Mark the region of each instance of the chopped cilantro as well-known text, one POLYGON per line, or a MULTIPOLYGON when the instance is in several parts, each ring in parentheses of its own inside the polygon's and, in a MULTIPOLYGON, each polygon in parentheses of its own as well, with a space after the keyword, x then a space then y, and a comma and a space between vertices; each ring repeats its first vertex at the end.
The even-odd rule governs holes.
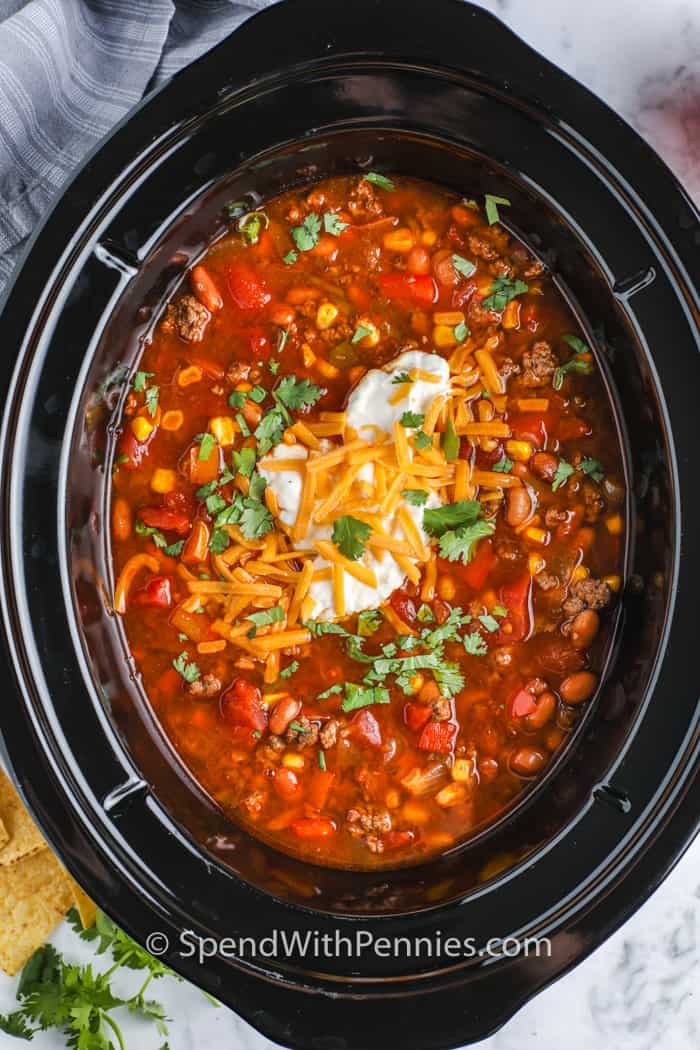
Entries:
POLYGON ((481 635, 477 630, 464 635, 463 640, 463 645, 466 652, 471 655, 480 656, 487 655, 489 649, 481 635))
POLYGON ((376 704, 390 704, 390 697, 389 690, 383 687, 375 686, 364 686, 349 682, 345 686, 345 695, 341 703, 342 710, 348 712, 376 704))
POLYGON ((223 553, 230 546, 230 538, 227 532, 222 528, 214 528, 210 539, 209 548, 213 554, 218 555, 223 553))
POLYGON ((527 293, 529 289, 527 284, 519 279, 513 280, 503 276, 495 277, 490 289, 490 294, 482 302, 482 307, 486 310, 502 313, 509 301, 518 296, 527 293))
POLYGON ((462 500, 451 504, 447 504, 437 508, 425 510, 423 517, 423 527, 432 536, 439 537, 449 530, 472 524, 477 521, 481 511, 481 503, 477 500, 462 500))
POLYGON ((392 385, 399 385, 408 384, 412 383, 410 376, 407 372, 401 372, 393 376, 391 381, 392 385))
POLYGON ((567 462, 563 459, 560 459, 552 481, 552 491, 557 491, 567 480, 574 472, 574 468, 567 462))
POLYGON ((217 492, 215 492, 208 496, 207 496, 205 501, 208 513, 212 516, 215 516, 227 506, 226 500, 217 492))
POLYGON ((312 212, 304 219, 302 224, 291 229, 291 235, 297 249, 302 252, 307 252, 314 248, 318 243, 321 227, 321 221, 319 217, 316 213, 312 212))
POLYGON ((273 376, 277 375, 280 367, 279 362, 271 359, 268 363, 268 367, 270 372, 273 376))
POLYGON ((581 338, 574 334, 566 334, 561 338, 578 354, 582 354, 590 352, 589 347, 585 344, 581 338))
POLYGON ((276 400, 281 401, 284 406, 289 409, 300 409, 311 406, 317 403, 323 395, 323 390, 307 379, 299 380, 294 376, 290 375, 283 378, 273 393, 276 400))
POLYGON ((401 492, 402 497, 409 503, 414 506, 424 506, 427 500, 427 494, 424 490, 416 489, 406 489, 401 492))
POLYGON ((207 432, 196 435, 194 441, 199 444, 198 461, 208 461, 211 453, 217 444, 213 435, 207 432))
POLYGON ((228 397, 228 404, 231 408, 238 409, 242 408, 245 403, 246 395, 241 391, 233 390, 228 397))
POLYGON ((257 627, 267 626, 280 622, 284 619, 285 615, 284 611, 281 606, 275 606, 268 609, 257 612, 253 612, 246 615, 245 619, 250 621, 257 627))
POLYGON ((357 620, 357 633, 362 637, 368 637, 375 633, 381 625, 383 621, 381 613, 377 610, 366 610, 359 614, 357 620))
POLYGON ((250 436, 251 432, 249 427, 242 413, 238 412, 235 417, 237 423, 242 434, 244 438, 250 436))
POLYGON ((578 469, 590 477, 597 482, 602 482, 604 478, 604 473, 602 465, 597 459, 586 457, 578 464, 578 469))
POLYGON ((284 680, 290 678, 299 668, 300 665, 298 660, 293 660, 290 664, 279 672, 278 678, 284 680))
POLYGON ((377 186, 382 189, 392 191, 395 189, 395 185, 391 179, 385 176, 375 172, 370 172, 364 175, 365 180, 377 186))
POLYGON ((459 456, 460 440, 455 430, 452 420, 448 419, 446 428, 441 437, 440 443, 446 462, 454 461, 459 456))
POLYGON ((317 695, 316 699, 319 700, 328 699, 330 696, 337 695, 343 692, 343 688, 340 684, 335 684, 328 688, 328 689, 317 695))
POLYGON ((453 329, 454 338, 461 344, 463 342, 469 337, 471 333, 469 328, 465 322, 459 322, 453 329))
POLYGON ((490 226, 501 221, 497 205, 510 206, 511 202, 507 199, 502 197, 486 194, 485 197, 485 208, 487 220, 490 226))
POLYGON ((417 430, 414 434, 414 443, 416 450, 420 451, 428 447, 432 444, 432 439, 422 430, 417 430))
POLYGON ((504 452, 498 462, 493 465, 492 470, 501 473, 510 473, 513 467, 513 462, 504 452))
POLYGON ((167 541, 162 533, 155 527, 148 526, 140 520, 137 520, 135 526, 135 532, 139 535, 151 538, 156 547, 163 550, 167 545, 167 541))
POLYGON ((592 370, 592 364, 588 357, 579 356, 577 353, 564 364, 557 367, 553 375, 552 381, 552 385, 555 390, 560 390, 563 384, 564 377, 570 373, 574 373, 586 375, 591 374, 592 370))
POLYGON ((247 397, 254 402, 258 404, 262 403, 267 395, 266 389, 260 385, 256 385, 247 393, 247 397))
POLYGON ((475 552, 475 547, 479 540, 491 535, 495 531, 495 526, 491 521, 479 520, 471 525, 461 527, 453 531, 448 531, 441 536, 439 542, 440 556, 450 561, 462 560, 463 564, 468 564, 475 552))
POLYGON ((233 465, 237 473, 245 477, 250 477, 254 469, 256 461, 256 457, 255 450, 250 447, 244 447, 237 451, 233 450, 232 455, 233 465))
POLYGON ((298 253, 292 249, 284 255, 282 260, 285 265, 291 266, 297 261, 298 257, 298 253))
POLYGON ((257 443, 257 451, 260 456, 264 455, 281 441, 286 427, 285 419, 280 409, 277 405, 263 416, 254 433, 257 443))
POLYGON ((134 374, 133 381, 133 389, 137 392, 143 392, 146 386, 147 380, 154 376, 153 372, 138 371, 134 374))
POLYGON ((458 254, 452 254, 452 264, 457 273, 463 277, 468 278, 472 276, 476 271, 477 267, 473 262, 458 254))
POLYGON ((432 623, 435 619, 434 615, 430 606, 424 603, 419 608, 417 615, 418 621, 422 623, 432 623))
POLYGON ((173 557, 179 557, 184 546, 185 540, 179 540, 167 546, 163 549, 166 556, 173 557))
POLYGON ((145 397, 146 407, 151 418, 155 417, 158 408, 159 396, 159 388, 157 385, 153 385, 146 388, 145 397))
POLYGON ((360 324, 356 328, 353 334, 351 341, 354 344, 360 341, 366 337, 372 334, 372 329, 366 326, 360 324))
POLYGON ((403 427, 410 428, 417 428, 422 426, 425 418, 424 414, 416 413, 409 411, 405 411, 400 418, 400 423, 403 427))
POLYGON ((323 214, 323 224, 325 232, 332 235, 337 236, 343 232, 347 228, 349 224, 341 220, 337 214, 328 211, 323 214))
POLYGON ((493 615, 485 614, 479 616, 478 619, 484 628, 490 633, 492 633, 499 630, 500 625, 493 615))
POLYGON ((254 244, 258 243, 261 228, 264 222, 265 227, 269 227, 269 219, 265 212, 260 210, 254 210, 245 214, 238 219, 238 229, 244 237, 250 244, 254 244))
POLYGON ((270 532, 274 527, 274 521, 270 512, 264 503, 258 500, 247 497, 242 500, 243 508, 240 523, 241 530, 245 538, 249 540, 260 538, 270 532))
POLYGON ((493 616, 502 618, 508 615, 508 609, 499 603, 492 608, 492 614, 493 616))
POLYGON ((200 670, 195 662, 188 662, 188 652, 182 651, 177 658, 173 659, 172 664, 174 668, 188 684, 197 680, 200 676, 200 670))
POLYGON ((365 549, 366 543, 371 534, 371 526, 365 522, 348 515, 337 518, 333 525, 332 540, 343 556, 351 560, 356 560, 360 558, 365 549))

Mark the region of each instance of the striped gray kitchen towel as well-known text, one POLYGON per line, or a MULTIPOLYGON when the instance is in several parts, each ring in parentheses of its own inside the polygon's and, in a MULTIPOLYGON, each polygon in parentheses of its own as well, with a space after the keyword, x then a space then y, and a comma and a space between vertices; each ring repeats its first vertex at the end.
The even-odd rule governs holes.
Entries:
POLYGON ((229 34, 256 10, 266 6, 271 0, 31 0, 0 0, 0 290, 12 271, 23 244, 61 186, 86 153, 144 95, 229 34))

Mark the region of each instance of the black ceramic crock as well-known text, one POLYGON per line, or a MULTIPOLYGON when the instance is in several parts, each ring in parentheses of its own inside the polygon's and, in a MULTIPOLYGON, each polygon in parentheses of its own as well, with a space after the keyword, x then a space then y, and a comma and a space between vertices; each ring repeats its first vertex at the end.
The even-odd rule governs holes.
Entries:
POLYGON ((5 300, 2 318, 5 417, 2 437, 1 590, 6 666, 1 722, 5 754, 32 811, 69 869, 104 908, 138 940, 159 929, 170 938, 169 962, 277 1042, 293 1047, 376 1050, 398 1041, 410 1050, 453 1047, 487 1036, 533 994, 577 963, 633 912, 680 857, 696 829, 698 800, 697 584, 700 566, 697 468, 699 214, 662 163, 618 117, 483 11, 458 0, 353 0, 352 4, 289 0, 260 14, 138 108, 86 161, 37 232, 5 300), (359 171, 369 165, 439 181, 471 196, 490 192, 510 198, 512 227, 544 258, 590 335, 616 411, 630 487, 630 537, 625 588, 602 691, 548 778, 487 835, 424 867, 371 874, 315 869, 274 853, 228 823, 188 778, 154 724, 109 605, 108 499, 111 416, 123 377, 162 302, 218 227, 221 203, 247 194, 265 196, 327 173, 359 171), (205 936, 262 936, 273 930, 430 938, 457 936, 481 948, 489 938, 549 937, 551 955, 456 958, 446 953, 320 957, 212 958, 203 967, 177 949, 181 929, 205 936))

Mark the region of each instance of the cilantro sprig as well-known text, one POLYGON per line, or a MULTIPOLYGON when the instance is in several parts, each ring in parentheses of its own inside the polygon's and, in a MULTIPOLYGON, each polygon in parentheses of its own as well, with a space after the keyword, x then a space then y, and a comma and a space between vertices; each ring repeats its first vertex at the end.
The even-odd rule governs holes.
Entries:
POLYGON ((334 521, 331 540, 338 548, 343 556, 350 560, 358 560, 363 554, 372 531, 370 525, 350 515, 343 515, 334 521))
POLYGON ((528 292, 529 286, 523 281, 518 279, 512 280, 504 276, 497 276, 491 285, 488 296, 484 298, 481 305, 486 310, 497 312, 502 312, 510 301, 516 297, 528 292))
POLYGON ((424 511, 423 526, 430 535, 438 539, 440 556, 451 561, 461 560, 464 564, 468 564, 474 556, 478 541, 491 535, 495 530, 494 523, 480 518, 482 507, 478 500, 463 500, 455 503, 424 511))

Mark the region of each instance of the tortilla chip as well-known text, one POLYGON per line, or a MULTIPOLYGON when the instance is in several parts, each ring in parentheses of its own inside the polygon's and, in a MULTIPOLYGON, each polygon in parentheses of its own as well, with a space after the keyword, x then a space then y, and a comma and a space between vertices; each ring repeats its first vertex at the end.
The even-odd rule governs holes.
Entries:
POLYGON ((65 915, 73 900, 72 890, 59 863, 48 848, 44 848, 11 864, 0 867, 0 968, 12 977, 20 970, 36 949, 42 945, 65 915))
POLYGON ((96 920, 96 906, 92 900, 71 876, 66 871, 65 875, 69 883, 73 896, 73 902, 79 914, 83 928, 88 929, 94 925, 96 920))
POLYGON ((25 808, 11 782, 0 768, 0 816, 9 839, 0 849, 0 867, 11 864, 44 848, 46 844, 25 808))
POLYGON ((0 817, 0 849, 6 845, 10 838, 9 833, 6 828, 4 823, 0 817))

